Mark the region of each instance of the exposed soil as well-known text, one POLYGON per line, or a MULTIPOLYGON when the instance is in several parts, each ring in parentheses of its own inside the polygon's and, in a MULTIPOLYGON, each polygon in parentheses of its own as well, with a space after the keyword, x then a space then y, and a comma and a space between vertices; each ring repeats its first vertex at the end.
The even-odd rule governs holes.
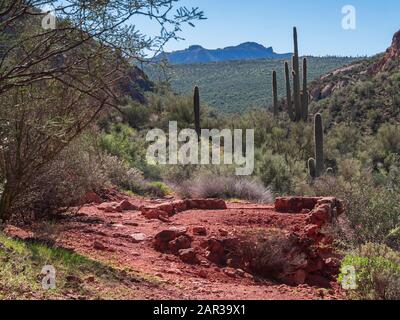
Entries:
MULTIPOLYGON (((191 210, 178 213, 162 221, 158 219, 149 220, 144 217, 139 210, 131 210, 120 212, 106 212, 94 204, 88 204, 64 214, 57 222, 55 230, 49 231, 46 237, 52 238, 55 245, 63 247, 94 259, 111 262, 121 268, 128 268, 154 279, 160 279, 160 285, 154 287, 144 286, 139 288, 141 299, 195 299, 278 300, 342 299, 346 296, 336 283, 332 282, 330 288, 326 289, 305 285, 291 286, 260 279, 240 270, 215 265, 211 262, 202 260, 195 265, 185 263, 176 255, 158 252, 154 249, 153 240, 156 234, 171 227, 186 227, 193 240, 192 247, 199 247, 209 238, 229 234, 233 235, 249 229, 273 227, 300 233, 306 225, 306 214, 277 213, 273 206, 258 205, 247 203, 227 203, 227 210, 191 210), (193 235, 192 228, 200 226, 206 228, 206 235, 193 235)), ((22 238, 43 236, 43 223, 39 222, 18 228, 8 227, 8 233, 22 238)), ((136 207, 150 206, 169 201, 165 200, 153 201, 144 199, 125 197, 136 207)), ((137 298, 136 292, 132 294, 132 299, 137 298)))

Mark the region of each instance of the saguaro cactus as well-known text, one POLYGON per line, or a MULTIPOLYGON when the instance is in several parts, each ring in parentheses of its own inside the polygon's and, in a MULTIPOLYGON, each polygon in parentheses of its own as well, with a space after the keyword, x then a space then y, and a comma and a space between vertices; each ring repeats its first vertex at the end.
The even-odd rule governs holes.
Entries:
POLYGON ((289 117, 293 122, 294 120, 293 106, 292 99, 291 86, 290 79, 290 75, 289 66, 288 62, 285 62, 285 73, 286 87, 286 91, 287 105, 289 117))
POLYGON ((308 108, 309 98, 307 86, 307 60, 305 57, 303 60, 303 81, 302 100, 302 119, 305 121, 309 120, 308 119, 308 108))
POLYGON ((200 139, 201 134, 200 117, 200 99, 199 88, 196 86, 194 89, 194 112, 195 130, 199 139, 200 139))
POLYGON ((297 29, 295 26, 293 29, 294 52, 293 59, 292 57, 293 79, 294 94, 295 116, 295 120, 300 122, 301 118, 301 100, 300 93, 301 95, 300 88, 300 72, 299 59, 298 42, 297 29))
POLYGON ((310 158, 308 161, 308 164, 309 174, 312 179, 315 179, 317 177, 316 172, 316 162, 314 158, 310 158))
POLYGON ((274 116, 277 117, 279 112, 278 100, 278 96, 277 79, 277 75, 276 71, 273 71, 272 75, 273 93, 273 108, 274 116))
POLYGON ((324 171, 324 151, 323 130, 323 126, 322 115, 318 113, 318 114, 315 115, 314 124, 315 145, 315 149, 316 171, 316 176, 318 177, 322 175, 324 171))

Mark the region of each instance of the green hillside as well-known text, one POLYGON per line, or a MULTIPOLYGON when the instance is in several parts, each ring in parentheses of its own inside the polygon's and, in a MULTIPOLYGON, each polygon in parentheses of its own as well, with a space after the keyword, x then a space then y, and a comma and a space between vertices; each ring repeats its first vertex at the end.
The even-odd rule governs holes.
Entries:
MULTIPOLYGON (((271 79, 273 70, 278 70, 278 78, 279 92, 282 96, 285 94, 283 60, 263 59, 259 60, 220 62, 212 63, 181 65, 174 65, 166 72, 171 82, 173 90, 180 94, 190 94, 196 84, 200 87, 202 100, 214 108, 224 113, 240 113, 253 107, 265 106, 272 103, 272 98, 271 79)), ((309 71, 310 81, 337 68, 353 62, 356 58, 330 57, 309 57, 309 71)), ((146 70, 154 81, 164 78, 152 70, 146 70)))

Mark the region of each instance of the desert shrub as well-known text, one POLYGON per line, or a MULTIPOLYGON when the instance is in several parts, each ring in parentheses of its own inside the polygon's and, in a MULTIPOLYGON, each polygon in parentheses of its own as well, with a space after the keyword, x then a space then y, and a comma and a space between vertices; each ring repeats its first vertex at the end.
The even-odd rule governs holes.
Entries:
POLYGON ((112 184, 122 189, 131 191, 136 193, 140 193, 143 189, 145 184, 143 174, 137 169, 129 167, 124 161, 115 156, 108 155, 104 155, 102 161, 102 167, 107 176, 112 184))
POLYGON ((107 177, 112 184, 122 190, 130 192, 138 195, 158 197, 164 197, 170 193, 169 188, 161 182, 152 182, 145 179, 142 172, 140 170, 131 167, 124 161, 115 156, 107 155, 102 156, 102 168, 107 177))
POLYGON ((339 281, 343 280, 346 274, 345 270, 349 267, 354 267, 356 274, 356 288, 350 292, 355 298, 369 300, 400 300, 400 254, 384 245, 368 243, 364 245, 356 252, 345 257, 342 263, 342 272, 339 277, 339 281))
POLYGON ((223 176, 207 174, 200 174, 192 180, 183 182, 185 183, 176 186, 180 196, 186 198, 206 198, 239 199, 262 203, 271 203, 273 200, 273 196, 269 189, 264 187, 259 181, 253 178, 229 176, 223 176))
POLYGON ((158 180, 160 177, 160 170, 155 166, 148 164, 146 160, 146 152, 147 148, 145 140, 145 136, 144 132, 140 132, 127 125, 122 123, 119 123, 112 126, 111 130, 107 133, 103 133, 101 137, 100 146, 103 151, 117 157, 127 163, 130 167, 138 169, 143 173, 145 178, 153 180, 158 180))
POLYGON ((280 154, 272 154, 272 152, 264 150, 264 152, 257 153, 256 158, 257 159, 256 166, 256 176, 262 181, 265 186, 270 186, 273 192, 279 194, 292 194, 296 188, 297 181, 306 180, 305 164, 295 161, 295 160, 280 154))
POLYGON ((173 192, 172 191, 169 186, 162 182, 157 181, 155 182, 149 182, 148 185, 146 189, 147 193, 156 197, 164 197, 171 194, 173 192))
POLYGON ((130 101, 127 105, 121 108, 122 111, 125 119, 131 128, 140 129, 146 126, 149 122, 150 116, 150 112, 149 108, 145 105, 130 101))
POLYGON ((240 258, 245 265, 254 273, 265 278, 279 279, 282 275, 297 265, 304 263, 305 257, 300 253, 295 253, 296 239, 281 229, 270 228, 266 229, 250 230, 243 233, 239 238, 239 244, 234 255, 240 258))
POLYGON ((346 218, 349 222, 354 235, 354 239, 347 239, 355 242, 355 244, 362 244, 368 242, 386 243, 394 248, 400 248, 400 237, 394 231, 400 227, 400 182, 389 180, 383 185, 376 185, 371 171, 363 170, 358 175, 354 175, 346 181, 342 176, 336 177, 323 177, 317 180, 314 185, 315 194, 319 196, 335 196, 345 201, 346 205, 346 218))
POLYGON ((12 209, 15 214, 32 211, 38 214, 44 214, 52 212, 58 208, 67 207, 76 203, 87 191, 96 190, 107 185, 109 181, 107 176, 104 172, 98 156, 96 152, 91 146, 91 142, 88 136, 83 136, 72 143, 57 156, 54 160, 50 162, 40 170, 38 170, 30 183, 18 197, 12 209))

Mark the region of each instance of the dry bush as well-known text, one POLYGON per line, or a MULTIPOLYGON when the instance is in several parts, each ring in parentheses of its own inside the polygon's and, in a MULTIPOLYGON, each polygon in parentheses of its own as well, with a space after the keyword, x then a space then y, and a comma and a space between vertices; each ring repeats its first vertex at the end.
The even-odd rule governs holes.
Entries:
POLYGON ((135 192, 142 189, 144 186, 144 178, 142 173, 138 169, 129 167, 126 163, 115 156, 107 155, 102 156, 102 168, 105 173, 112 184, 126 190, 129 190, 135 192))
POLYGON ((136 168, 133 168, 128 165, 122 160, 115 156, 107 155, 102 156, 102 168, 111 183, 115 186, 125 191, 129 191, 140 195, 156 197, 164 197, 170 193, 169 188, 164 184, 160 182, 150 182, 145 179, 143 173, 136 168))
POLYGON ((175 185, 180 196, 186 198, 210 198, 237 199, 246 200, 259 203, 269 203, 273 202, 273 196, 270 190, 266 188, 256 179, 245 177, 232 177, 207 174, 203 175, 201 174, 192 180, 187 180, 175 185))
POLYGON ((248 231, 244 233, 240 236, 240 242, 235 255, 240 257, 244 264, 247 265, 251 272, 263 277, 278 280, 288 272, 298 265, 304 264, 305 255, 295 252, 296 244, 296 239, 281 229, 269 228, 271 229, 263 229, 248 231))
POLYGON ((20 213, 33 212, 37 215, 41 215, 50 213, 59 208, 66 207, 75 204, 87 191, 96 190, 108 184, 108 179, 101 167, 99 158, 92 148, 88 147, 84 139, 78 139, 72 143, 69 147, 62 151, 60 155, 37 172, 32 181, 18 196, 12 208, 13 213, 20 213))

